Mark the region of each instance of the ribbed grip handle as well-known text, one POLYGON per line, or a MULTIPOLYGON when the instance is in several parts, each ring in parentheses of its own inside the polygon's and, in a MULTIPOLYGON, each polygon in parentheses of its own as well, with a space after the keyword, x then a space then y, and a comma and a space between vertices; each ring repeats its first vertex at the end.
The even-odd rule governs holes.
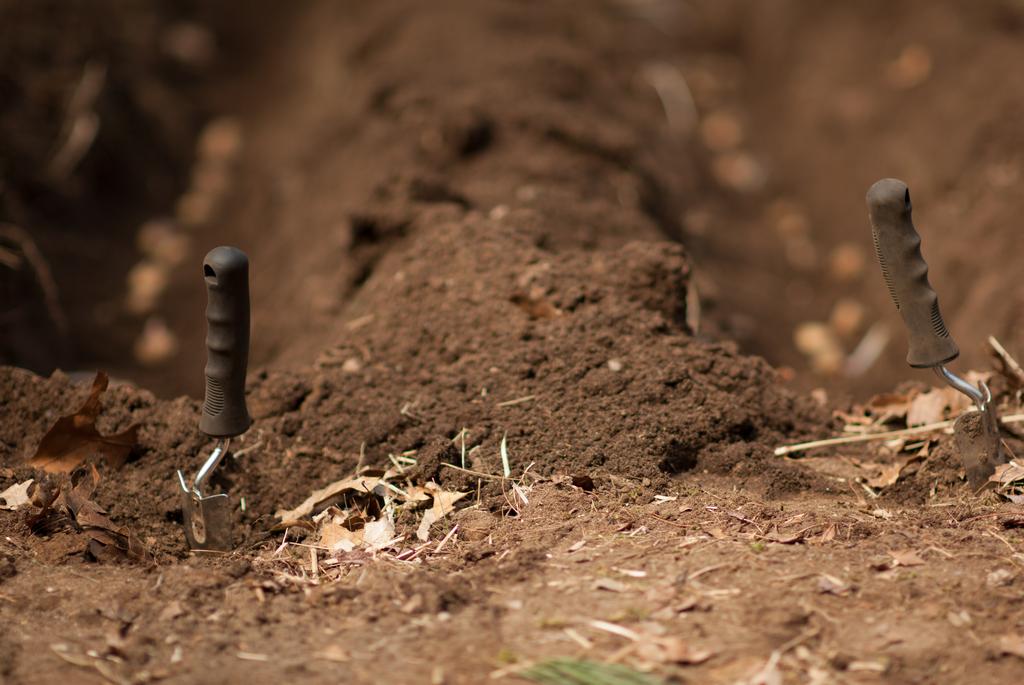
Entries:
POLYGON ((207 323, 207 363, 205 369, 206 391, 199 428, 208 435, 219 437, 231 437, 245 432, 252 422, 246 406, 245 387, 250 331, 250 312, 248 276, 249 262, 245 253, 234 247, 221 246, 210 251, 204 259, 203 266, 208 298, 206 313, 207 323))
POLYGON ((959 355, 958 347, 950 335, 941 315, 937 297, 928 280, 928 267, 922 256, 920 248, 921 241, 912 221, 912 209, 909 190, 905 183, 896 179, 884 179, 875 183, 867 193, 867 203, 877 257, 889 291, 908 329, 909 341, 908 364, 913 367, 935 367, 953 360, 959 355))

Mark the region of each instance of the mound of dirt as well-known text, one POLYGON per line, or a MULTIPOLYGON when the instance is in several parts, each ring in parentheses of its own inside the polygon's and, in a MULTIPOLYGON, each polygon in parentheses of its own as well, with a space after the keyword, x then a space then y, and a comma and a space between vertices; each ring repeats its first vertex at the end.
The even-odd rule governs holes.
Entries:
MULTIPOLYGON (((762 361, 737 354, 729 345, 696 342, 684 329, 686 259, 677 244, 635 242, 613 251, 551 251, 543 249, 543 215, 524 213, 535 221, 517 221, 518 209, 497 220, 452 209, 426 214, 411 225, 409 241, 386 256, 353 303, 354 318, 339 343, 320 358, 319 369, 255 372, 249 399, 256 422, 241 446, 256 447, 222 473, 227 491, 248 501, 245 517, 250 524, 352 470, 362 450, 365 464, 387 465, 388 455, 422 451, 421 478, 464 485, 465 475, 441 468, 437 462, 461 463, 461 442, 454 438, 464 429, 468 469, 500 474, 499 442, 506 440, 513 472, 615 474, 651 482, 679 472, 736 472, 754 489, 770 490, 780 473, 777 467, 758 472, 746 462, 787 436, 812 432, 824 423, 814 404, 781 389, 773 371, 762 361)), ((123 385, 110 390, 99 427, 102 432, 120 431, 137 422, 141 428, 136 459, 119 471, 105 474, 99 501, 114 519, 169 551, 183 552, 176 527, 180 507, 173 469, 195 469, 198 454, 208 441, 197 431, 198 405, 194 400, 157 401, 151 394, 123 385)), ((86 392, 61 374, 45 380, 23 371, 4 369, 0 382, 7 401, 3 464, 21 464, 56 417, 74 410, 86 392)))
MULTIPOLYGON (((417 451, 423 479, 453 480, 440 461, 460 461, 464 434, 468 469, 500 474, 499 443, 506 441, 512 472, 615 474, 649 482, 680 473, 735 473, 748 487, 766 492, 808 485, 806 476, 786 477, 798 467, 770 465, 766 446, 819 431, 827 423, 816 403, 788 392, 765 362, 738 354, 732 345, 695 339, 689 260, 670 235, 681 167, 663 153, 676 149, 652 88, 633 79, 643 60, 639 42, 607 41, 618 20, 599 12, 580 24, 571 8, 555 5, 513 12, 500 2, 466 13, 457 2, 447 9, 420 13, 416 22, 399 23, 388 8, 366 11, 336 84, 358 86, 343 97, 323 87, 324 71, 293 84, 287 99, 253 116, 256 133, 282 124, 282 112, 314 110, 335 129, 357 120, 359 129, 309 155, 320 135, 255 136, 247 182, 270 188, 268 161, 281 161, 305 192, 279 197, 279 222, 252 224, 252 209, 239 210, 236 243, 253 254, 256 356, 275 350, 276 367, 250 374, 250 402, 257 423, 236 447, 254 447, 222 473, 225 489, 248 502, 243 517, 250 524, 354 469, 361 453, 364 464, 387 465, 388 455, 417 451), (437 46, 430 63, 410 58, 437 46), (565 42, 569 30, 582 32, 579 41, 565 42), (443 41, 457 31, 465 40, 443 41)), ((196 429, 197 405, 194 400, 158 401, 147 392, 122 385, 107 394, 101 430, 120 430, 139 422, 140 444, 133 461, 116 473, 105 473, 98 497, 113 519, 155 542, 158 550, 182 552, 174 468, 194 469, 206 441, 196 429)), ((10 369, 3 371, 5 465, 22 464, 49 425, 81 399, 66 376, 43 379, 10 369)), ((293 58, 296 70, 340 40, 322 26, 348 26, 348 16, 327 3, 311 14, 322 30, 297 35, 333 36, 329 43, 313 40, 293 58)), ((182 328, 197 356, 202 357, 201 330, 182 328)), ((199 378, 199 361, 186 370, 199 378)))

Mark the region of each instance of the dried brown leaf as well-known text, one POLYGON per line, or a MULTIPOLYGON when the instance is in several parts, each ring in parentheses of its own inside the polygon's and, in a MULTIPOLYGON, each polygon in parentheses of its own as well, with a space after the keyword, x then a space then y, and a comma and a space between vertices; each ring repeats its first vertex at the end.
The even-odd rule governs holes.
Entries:
POLYGON ((170 621, 183 615, 187 612, 181 602, 177 600, 173 600, 168 603, 160 613, 158 617, 159 622, 170 621))
POLYGON ((833 523, 828 526, 816 540, 820 544, 828 543, 835 539, 837 532, 837 525, 833 523))
POLYGON ((30 503, 31 499, 29 495, 29 491, 33 483, 33 479, 29 479, 21 483, 16 483, 0 493, 0 509, 14 511, 30 503))
POLYGON ((804 541, 810 529, 806 529, 790 533, 782 533, 776 528, 769 532, 764 536, 768 541, 780 544, 795 544, 804 541))
POLYGON ((48 535, 64 528, 69 522, 64 510, 56 506, 60 491, 60 486, 49 479, 43 479, 37 483, 31 494, 31 502, 32 508, 25 519, 30 530, 37 535, 48 535))
POLYGON ((893 551, 889 553, 892 558, 894 566, 899 566, 910 567, 923 565, 927 562, 920 557, 916 551, 912 550, 904 550, 900 551, 893 551))
POLYGON ((746 685, 784 685, 784 679, 778 665, 778 659, 774 653, 761 669, 753 675, 750 679, 746 681, 746 685))
POLYGON ((363 540, 365 545, 371 549, 382 549, 388 545, 395 537, 395 527, 393 522, 389 516, 383 516, 375 521, 368 522, 363 529, 363 540))
POLYGON ((429 531, 432 526, 439 518, 434 510, 432 509, 425 511, 417 531, 417 538, 422 541, 426 541, 429 540, 429 531))
POLYGON ((1024 658, 1024 636, 1017 633, 1000 636, 1000 650, 1002 654, 1016 656, 1020 658, 1024 658))
POLYGON ((1012 584, 1016 578, 1016 573, 1010 569, 1004 568, 999 568, 989 573, 986 577, 986 585, 990 588, 995 588, 1006 587, 1012 584))
POLYGON ((1024 480, 1024 467, 1013 461, 1008 462, 1010 463, 997 465, 994 472, 988 481, 1003 485, 1019 481, 1024 480))
POLYGON ((629 586, 621 581, 609 578, 599 578, 594 581, 592 587, 596 590, 601 590, 619 593, 629 591, 629 586))
POLYGON ((331 644, 319 651, 313 653, 313 657, 325 660, 340 663, 344 663, 351 660, 351 655, 346 649, 339 645, 335 644, 331 644))
POLYGON ((344 519, 339 520, 340 517, 332 517, 322 523, 317 544, 333 552, 340 551, 350 551, 363 543, 363 530, 354 531, 345 526, 344 519))
POLYGON ((957 628, 969 627, 973 623, 970 614, 967 610, 960 610, 958 611, 951 611, 947 612, 947 619, 951 625, 957 628))
POLYGON ((469 492, 446 491, 441 488, 441 486, 433 482, 428 482, 425 487, 432 496, 433 500, 432 508, 436 513, 439 518, 444 516, 454 511, 454 503, 467 496, 469 492))
POLYGON ((820 574, 818 584, 818 591, 824 594, 831 594, 839 596, 844 596, 852 590, 851 584, 837 577, 827 574, 820 574))
POLYGON ((686 665, 694 665, 702 663, 711 658, 714 654, 711 650, 695 648, 681 638, 671 636, 667 637, 656 637, 642 640, 637 647, 637 656, 648 661, 663 663, 672 663, 686 665))
POLYGON ((917 395, 917 390, 906 394, 892 393, 884 393, 874 396, 864 405, 856 405, 848 412, 836 410, 832 413, 835 418, 850 427, 869 427, 896 421, 901 422, 905 421, 912 402, 917 395))
POLYGON ((840 411, 835 409, 832 413, 833 418, 837 421, 848 427, 861 426, 868 426, 874 423, 872 418, 862 413, 840 411))
POLYGON ((910 408, 912 402, 917 394, 915 390, 907 394, 883 393, 872 397, 865 408, 868 413, 875 417, 877 423, 884 423, 893 419, 905 419, 910 408))
POLYGON ((298 506, 290 510, 280 510, 274 515, 281 520, 301 519, 324 507, 326 503, 348 491, 369 496, 380 483, 384 476, 362 475, 342 479, 315 491, 298 506))
POLYGON ((407 496, 403 499, 408 503, 430 502, 432 498, 427 489, 421 486, 414 485, 403 488, 407 496))
POLYGON ((148 557, 148 551, 143 543, 126 528, 115 524, 106 516, 106 512, 91 499, 99 482, 100 476, 95 466, 90 464, 88 469, 80 469, 74 472, 58 498, 68 513, 70 520, 90 538, 89 550, 99 561, 116 561, 126 556, 133 559, 144 559, 148 557))
POLYGON ((316 527, 311 521, 303 519, 287 519, 276 524, 269 529, 269 532, 280 532, 293 527, 301 528, 312 532, 316 532, 316 527))
POLYGON ((453 511, 455 502, 470 494, 465 492, 444 491, 439 485, 433 482, 428 482, 425 487, 426 491, 433 497, 433 503, 431 509, 425 512, 417 531, 417 537, 422 541, 428 540, 430 527, 437 521, 453 511))
MULTIPOLYGON (((973 407, 973 402, 966 395, 951 387, 944 387, 939 390, 944 394, 947 401, 948 411, 947 416, 954 417, 973 407)), ((967 381, 977 387, 979 383, 983 381, 987 383, 991 374, 986 374, 970 371, 965 374, 967 381)))
POLYGON ((892 485, 897 481, 902 470, 905 464, 901 460, 887 464, 879 465, 879 474, 865 481, 870 487, 877 488, 884 488, 892 485))
POLYGON ((704 527, 703 530, 717 540, 721 540, 728 539, 729 536, 719 527, 704 527))
POLYGON ((934 423, 945 420, 950 398, 948 394, 941 389, 933 389, 917 395, 910 403, 906 416, 906 422, 909 427, 934 423))
POLYGON ((109 380, 106 374, 101 371, 96 374, 89 397, 75 414, 61 417, 42 439, 34 455, 29 462, 31 466, 53 473, 69 473, 86 460, 94 456, 101 456, 111 467, 118 468, 124 464, 136 442, 138 426, 133 426, 118 434, 103 436, 96 430, 95 423, 101 409, 101 395, 108 388, 109 380))

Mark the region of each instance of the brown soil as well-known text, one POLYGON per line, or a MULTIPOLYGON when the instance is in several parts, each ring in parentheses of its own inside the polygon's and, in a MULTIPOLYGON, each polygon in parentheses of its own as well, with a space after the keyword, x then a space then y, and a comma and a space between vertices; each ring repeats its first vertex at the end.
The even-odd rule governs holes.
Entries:
MULTIPOLYGON (((683 13, 663 3, 534 4, 453 0, 426 5, 397 1, 356 5, 322 2, 237 16, 226 4, 191 14, 131 5, 111 6, 122 21, 87 35, 70 7, 64 24, 0 1, 0 35, 41 36, 6 43, 0 58, 17 104, 0 111, 2 220, 25 229, 52 273, 51 285, 16 240, 1 274, 7 316, 0 382, 0 491, 29 477, 58 488, 60 481, 26 465, 47 428, 80 405, 89 390, 77 370, 101 366, 120 379, 102 398, 101 434, 139 425, 138 445, 119 470, 101 463, 96 503, 149 548, 146 560, 109 559, 68 521, 41 531, 25 511, 0 513, 0 682, 311 682, 480 683, 494 676, 517 682, 516 667, 558 655, 623 660, 673 682, 772 682, 772 671, 816 682, 1002 682, 1021 677, 1019 507, 969 495, 949 437, 878 497, 857 483, 855 457, 884 461, 871 447, 818 453, 803 462, 774 457, 772 447, 838 430, 822 402, 797 390, 825 383, 834 394, 889 388, 904 377, 899 329, 874 268, 827 257, 841 243, 868 248, 862 193, 876 177, 902 174, 911 185, 936 284, 968 363, 980 366, 984 336, 994 332, 1014 351, 1020 290, 1007 267, 1014 201, 1005 185, 1020 168, 1009 115, 1024 93, 1012 75, 1022 17, 1013 3, 983 3, 968 13, 952 2, 856 5, 696 3, 683 13), (203 285, 192 267, 211 246, 224 243, 242 246, 253 263, 253 344, 248 397, 255 423, 216 478, 237 504, 238 551, 222 558, 190 556, 183 541, 175 468, 192 472, 213 443, 197 429, 203 358, 203 285), (388 466, 400 454, 416 454, 411 480, 474 493, 471 505, 433 527, 434 546, 413 561, 355 553, 338 576, 310 578, 308 550, 269 533, 275 513, 362 466, 388 466), (889 323, 894 337, 879 361, 858 377, 816 376, 791 340, 800 323, 826 319, 841 296, 859 301, 867 314, 840 342, 848 352, 876 318, 889 323), (125 273, 140 257, 134 231, 146 219, 174 214, 188 247, 153 311, 124 312, 125 273), (101 56, 110 66, 95 109, 104 131, 60 180, 45 172, 84 64, 101 56), (212 214, 190 214, 214 137, 206 116, 231 116, 243 134, 212 214), (712 657, 694 666, 651 659, 606 623, 648 638, 675 637, 712 657), (159 48, 183 21, 219 45, 210 61, 159 48), (173 332, 178 350, 156 361, 138 356, 137 335, 154 316, 173 332), (703 122, 697 130, 664 100, 664 69, 679 69, 703 122), (781 206, 807 217, 804 256, 793 263, 792 233, 776 231, 781 206), (530 502, 518 504, 500 477, 502 441, 530 502), (741 141, 723 145, 706 123, 716 112, 742 124, 741 141), (69 43, 52 62, 39 56, 37 40, 69 43), (917 52, 892 67, 906 45, 925 45, 928 70, 917 52), (738 156, 765 170, 754 184, 738 156)), ((994 389, 1011 403, 1015 390, 997 379, 994 389)))

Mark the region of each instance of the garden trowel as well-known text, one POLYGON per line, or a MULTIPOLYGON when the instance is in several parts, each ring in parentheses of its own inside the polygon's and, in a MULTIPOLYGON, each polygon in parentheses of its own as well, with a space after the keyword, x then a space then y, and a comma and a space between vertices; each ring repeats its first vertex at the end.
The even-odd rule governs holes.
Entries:
POLYGON ((898 179, 884 179, 875 183, 867 192, 867 203, 877 257, 889 292, 907 327, 909 340, 908 365, 917 368, 932 368, 937 375, 954 388, 969 397, 978 410, 962 414, 954 425, 955 440, 971 487, 976 490, 982 488, 997 466, 1007 461, 1001 447, 998 418, 989 388, 983 381, 976 387, 947 369, 945 365, 959 356, 959 350, 943 321, 936 294, 929 283, 928 267, 921 254, 919 237, 912 222, 912 208, 908 186, 898 179))
POLYGON ((183 519, 186 539, 191 549, 203 551, 229 551, 232 547, 232 511, 227 493, 206 494, 204 490, 213 471, 228 452, 230 439, 245 432, 252 422, 246 406, 245 384, 249 344, 250 321, 248 272, 249 262, 247 256, 237 248, 222 246, 209 252, 202 263, 207 290, 207 363, 205 369, 205 395, 199 427, 202 432, 218 439, 216 447, 204 463, 190 485, 180 469, 177 473, 182 499, 183 519))

